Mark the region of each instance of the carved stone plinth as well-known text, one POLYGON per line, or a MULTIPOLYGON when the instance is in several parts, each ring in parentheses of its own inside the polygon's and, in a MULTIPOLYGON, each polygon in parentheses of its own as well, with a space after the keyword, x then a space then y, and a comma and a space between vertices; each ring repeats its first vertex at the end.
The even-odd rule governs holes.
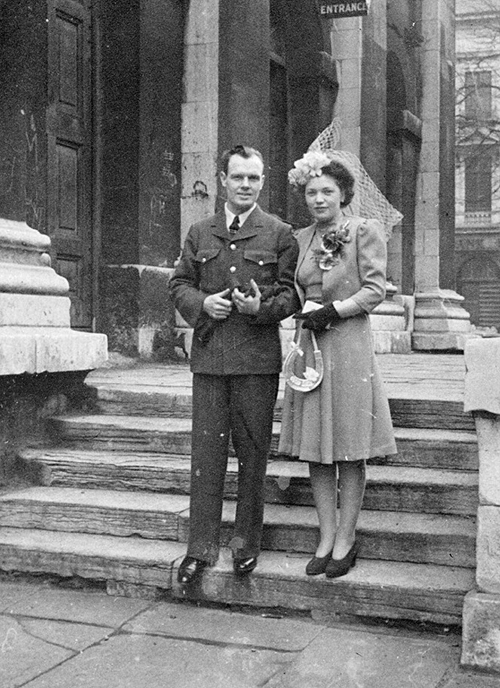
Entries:
POLYGON ((51 269, 49 253, 50 239, 24 223, 0 218, 0 375, 15 375, 26 373, 56 372, 90 370, 102 364, 107 359, 107 344, 105 335, 72 331, 70 327, 70 305, 68 281, 51 269))
POLYGON ((464 298, 452 290, 438 289, 434 291, 425 293, 418 291, 415 295, 414 327, 412 338, 412 349, 425 351, 442 350, 463 350, 468 339, 474 336, 472 332, 469 313, 462 306, 464 298))

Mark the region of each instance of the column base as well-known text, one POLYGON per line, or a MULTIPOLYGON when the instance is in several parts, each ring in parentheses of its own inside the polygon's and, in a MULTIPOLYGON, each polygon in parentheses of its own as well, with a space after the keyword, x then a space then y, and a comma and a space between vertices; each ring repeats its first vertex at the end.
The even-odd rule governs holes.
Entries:
POLYGON ((500 644, 498 639, 500 624, 500 595, 481 593, 473 591, 466 595, 464 603, 463 615, 462 646, 461 664, 466 667, 481 669, 500 674, 500 644))
POLYGON ((107 337, 103 334, 90 333, 74 331, 68 328, 50 327, 0 327, 0 375, 11 375, 85 371, 94 369, 102 365, 107 359, 107 337))
POLYGON ((402 298, 396 296, 397 292, 397 288, 390 283, 387 283, 386 290, 386 299, 378 306, 374 309, 370 315, 370 320, 373 336, 374 348, 376 353, 390 353, 407 354, 411 352, 411 334, 409 330, 409 326, 410 318, 404 303, 396 300, 402 298))
POLYGON ((108 336, 110 350, 129 356, 158 360, 174 360, 184 357, 182 351, 185 347, 183 337, 175 334, 175 311, 168 290, 169 282, 174 269, 142 265, 117 265, 105 267, 101 274, 101 282, 103 289, 104 303, 101 328, 108 336))
POLYGON ((472 330, 469 313, 462 307, 463 297, 451 290, 437 289, 432 292, 415 294, 415 304, 414 325, 412 337, 412 350, 427 351, 443 351, 448 350, 463 351, 466 343, 470 338, 476 337, 472 330))

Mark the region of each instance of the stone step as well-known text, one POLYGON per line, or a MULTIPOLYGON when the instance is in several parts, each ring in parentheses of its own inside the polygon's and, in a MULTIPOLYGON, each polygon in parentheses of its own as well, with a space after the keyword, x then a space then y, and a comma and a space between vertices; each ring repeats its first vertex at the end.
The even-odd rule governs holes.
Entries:
MULTIPOLYGON (((189 417, 191 413, 191 390, 190 386, 171 387, 163 385, 150 385, 138 387, 132 384, 124 382, 114 383, 106 382, 93 386, 97 409, 101 414, 179 417, 189 417)), ((471 413, 464 413, 462 400, 423 398, 409 398, 393 397, 389 395, 389 402, 394 425, 398 427, 409 427, 464 430, 475 431, 474 420, 471 413)), ((283 386, 282 384, 277 401, 275 415, 276 420, 280 420, 283 401, 283 386)))
MULTIPOLYGON (((190 465, 185 456, 176 456, 142 452, 101 452, 62 448, 46 450, 31 449, 20 452, 19 459, 25 462, 32 474, 38 473, 40 482, 47 485, 115 490, 137 490, 188 495, 190 487, 190 465)), ((476 473, 469 472, 416 468, 412 467, 368 465, 366 490, 364 504, 366 509, 423 513, 443 513, 467 516, 476 514, 478 499, 478 478, 476 473)), ((305 463, 296 461, 271 460, 268 465, 265 487, 266 502, 312 506, 313 502, 308 474, 308 467, 305 463)), ((237 487, 237 463, 235 459, 229 459, 225 490, 226 498, 235 499, 237 487)))
MULTIPOLYGON (((126 537, 137 536, 152 539, 187 542, 189 519, 189 497, 184 495, 47 487, 31 487, 0 496, 0 527, 10 527, 96 534, 126 537)), ((357 531, 360 544, 360 556, 364 558, 469 567, 475 566, 475 518, 464 517, 362 510, 357 531)), ((315 551, 318 529, 315 507, 266 504, 262 547, 267 550, 310 553, 315 551)), ((235 502, 225 502, 223 512, 222 544, 229 545, 235 516, 235 502)))
POLYGON ((232 574, 230 551, 223 550, 217 566, 206 570, 201 581, 184 595, 176 583, 176 570, 185 550, 185 544, 132 537, 127 538, 2 527, 0 531, 0 568, 4 571, 53 574, 66 577, 74 576, 107 582, 109 590, 140 594, 142 590, 163 589, 178 597, 187 597, 193 600, 299 611, 320 610, 331 613, 422 621, 460 625, 464 595, 474 587, 474 571, 465 568, 360 559, 348 575, 338 579, 327 579, 323 576, 308 578, 304 571, 309 555, 263 551, 257 568, 250 577, 240 580, 232 574))
MULTIPOLYGON (((49 423, 54 441, 82 449, 105 450, 120 452, 139 451, 189 455, 191 448, 191 433, 192 421, 188 418, 164 418, 133 416, 89 415, 73 415, 52 418, 49 423)), ((477 440, 475 433, 434 429, 400 428, 395 430, 398 449, 397 455, 383 459, 380 463, 461 470, 477 470, 478 460, 477 440)), ((274 423, 271 454, 276 455, 279 441, 280 423, 274 423)))

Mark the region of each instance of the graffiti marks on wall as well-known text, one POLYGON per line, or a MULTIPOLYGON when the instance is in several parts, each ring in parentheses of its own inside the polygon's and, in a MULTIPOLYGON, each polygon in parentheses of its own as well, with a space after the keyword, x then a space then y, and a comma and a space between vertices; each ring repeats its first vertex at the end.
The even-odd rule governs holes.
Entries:
POLYGON ((24 110, 21 111, 25 118, 25 134, 27 150, 27 168, 25 190, 26 220, 27 224, 40 231, 45 231, 45 207, 41 199, 42 195, 40 191, 40 187, 42 180, 42 172, 40 162, 39 140, 35 118, 33 114, 28 117, 24 110))

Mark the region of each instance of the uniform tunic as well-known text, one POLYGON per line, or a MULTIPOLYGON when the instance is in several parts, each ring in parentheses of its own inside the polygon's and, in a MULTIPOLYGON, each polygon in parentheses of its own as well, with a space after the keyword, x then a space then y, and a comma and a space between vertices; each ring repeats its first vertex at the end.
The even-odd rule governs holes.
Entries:
POLYGON ((290 226, 263 211, 257 206, 233 238, 228 234, 225 213, 221 212, 192 226, 186 239, 182 255, 170 284, 174 304, 188 324, 196 328, 211 319, 203 310, 203 302, 207 296, 238 285, 245 289, 253 278, 264 294, 260 309, 255 316, 240 314, 234 307, 226 320, 215 322, 213 334, 204 345, 194 335, 190 362, 192 373, 219 375, 275 374, 281 371, 282 357, 279 330, 279 323, 298 309, 299 305, 294 286, 294 274, 298 252, 297 243, 291 232, 290 226))
MULTIPOLYGON (((322 352, 324 367, 324 377, 320 386, 310 392, 298 392, 286 386, 279 451, 303 460, 330 464, 334 462, 362 460, 397 453, 388 402, 374 354, 369 314, 385 297, 386 244, 382 226, 375 220, 349 218, 350 241, 343 246, 337 263, 328 271, 319 270, 313 254, 318 237, 314 226, 301 230, 298 236, 300 251, 296 274, 296 287, 302 302, 309 299, 325 304, 334 303, 341 318, 327 330, 316 335, 319 348, 322 352)), ((302 365, 315 366, 310 331, 299 329, 300 344, 305 353, 302 365)))
POLYGON ((192 226, 186 239, 182 256, 170 284, 173 301, 182 316, 195 329, 190 361, 193 374, 193 411, 190 504, 190 524, 187 555, 213 564, 218 558, 225 475, 230 437, 238 459, 238 494, 232 547, 235 558, 258 557, 261 544, 266 466, 272 434, 273 413, 282 361, 279 328, 280 321, 295 312, 300 306, 294 286, 294 272, 299 248, 289 226, 256 206, 233 237, 228 232, 224 211, 192 226), (263 295, 257 315, 240 314, 234 306, 229 316, 223 321, 212 320, 203 310, 205 297, 238 286, 245 289, 254 279, 263 295), (211 333, 205 342, 198 336, 200 328, 210 325, 211 333))

